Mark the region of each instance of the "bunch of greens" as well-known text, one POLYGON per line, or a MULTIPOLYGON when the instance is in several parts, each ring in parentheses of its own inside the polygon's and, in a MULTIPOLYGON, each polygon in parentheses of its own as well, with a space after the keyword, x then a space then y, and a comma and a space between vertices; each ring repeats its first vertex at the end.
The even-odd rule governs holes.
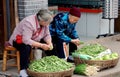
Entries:
POLYGON ((91 76, 92 76, 97 74, 99 70, 97 67, 98 66, 93 66, 85 64, 80 64, 76 66, 74 72, 76 74, 84 75, 91 76))
POLYGON ((45 57, 39 60, 35 60, 32 62, 31 62, 29 66, 29 70, 37 72, 57 72, 67 70, 71 68, 72 66, 73 68, 73 64, 71 63, 66 62, 66 61, 55 56, 48 56, 46 57, 45 57))
POLYGON ((103 46, 97 43, 98 44, 90 44, 86 45, 81 48, 80 48, 73 53, 82 54, 88 55, 94 57, 95 57, 100 53, 106 50, 107 49, 103 46))

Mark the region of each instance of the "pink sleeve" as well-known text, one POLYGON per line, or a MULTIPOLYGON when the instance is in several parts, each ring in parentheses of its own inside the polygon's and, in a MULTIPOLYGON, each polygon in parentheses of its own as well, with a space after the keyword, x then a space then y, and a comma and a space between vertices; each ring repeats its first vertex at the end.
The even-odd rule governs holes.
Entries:
POLYGON ((35 41, 31 39, 33 33, 33 29, 32 24, 29 23, 31 22, 25 21, 23 25, 23 33, 22 31, 23 38, 23 42, 26 44, 33 45, 31 44, 35 41))

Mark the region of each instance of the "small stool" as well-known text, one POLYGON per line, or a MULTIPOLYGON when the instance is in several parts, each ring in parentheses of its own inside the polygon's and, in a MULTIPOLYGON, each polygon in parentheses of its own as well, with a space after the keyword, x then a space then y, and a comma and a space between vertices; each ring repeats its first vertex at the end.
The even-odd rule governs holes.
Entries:
MULTIPOLYGON (((6 71, 7 67, 8 66, 16 66, 18 70, 19 73, 20 69, 20 53, 17 49, 12 46, 6 46, 3 53, 3 63, 2 70, 5 71, 6 71), (15 58, 16 60, 15 64, 8 64, 10 65, 7 64, 7 60, 10 55, 11 58, 15 58)), ((33 52, 31 50, 30 56, 30 60, 33 60, 33 52)))
POLYGON ((20 71, 20 55, 19 51, 15 48, 11 46, 6 46, 3 53, 3 63, 2 70, 5 71, 6 71, 7 66, 17 66, 18 71, 20 71), (11 64, 7 65, 7 60, 10 55, 12 59, 13 58, 16 58, 16 63, 15 64, 11 64))

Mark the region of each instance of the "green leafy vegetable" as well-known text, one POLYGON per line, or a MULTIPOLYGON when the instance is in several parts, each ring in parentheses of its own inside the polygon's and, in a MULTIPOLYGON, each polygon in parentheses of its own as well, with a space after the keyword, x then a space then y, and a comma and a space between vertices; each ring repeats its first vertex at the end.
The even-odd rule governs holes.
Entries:
POLYGON ((39 60, 36 60, 30 63, 29 68, 31 71, 42 72, 57 72, 67 70, 71 68, 72 66, 73 68, 73 64, 71 63, 66 62, 66 61, 55 56, 49 56, 45 57, 39 60))
POLYGON ((101 52, 105 51, 106 49, 106 48, 99 44, 90 44, 83 46, 83 47, 78 49, 78 50, 75 51, 75 53, 80 54, 85 54, 90 56, 95 57, 101 52))
POLYGON ((82 54, 72 53, 73 58, 74 57, 78 57, 82 59, 87 60, 92 59, 94 57, 84 54, 82 54))
POLYGON ((76 74, 85 75, 90 76, 94 75, 98 73, 97 71, 100 70, 95 66, 93 66, 85 64, 80 64, 76 66, 74 72, 76 74))

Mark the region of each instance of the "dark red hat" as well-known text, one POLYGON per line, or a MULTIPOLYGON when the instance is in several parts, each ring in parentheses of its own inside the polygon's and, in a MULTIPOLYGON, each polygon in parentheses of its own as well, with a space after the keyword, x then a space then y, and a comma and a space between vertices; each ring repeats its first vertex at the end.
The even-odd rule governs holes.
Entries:
POLYGON ((71 8, 69 13, 72 15, 80 18, 81 17, 81 13, 79 8, 73 7, 71 8))

